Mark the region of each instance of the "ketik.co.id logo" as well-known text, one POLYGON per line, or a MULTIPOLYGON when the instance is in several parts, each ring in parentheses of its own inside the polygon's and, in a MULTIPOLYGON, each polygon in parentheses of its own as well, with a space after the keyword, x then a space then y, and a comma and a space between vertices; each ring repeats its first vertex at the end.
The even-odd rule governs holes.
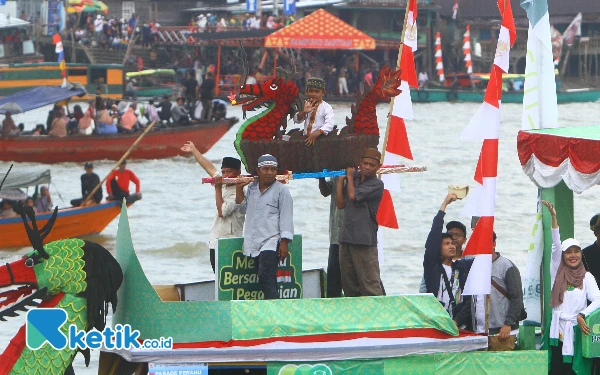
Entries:
POLYGON ((137 330, 132 330, 129 324, 122 325, 118 323, 113 330, 111 327, 105 327, 102 332, 95 329, 89 331, 79 330, 75 324, 68 326, 68 337, 61 330, 67 319, 67 314, 65 310, 58 308, 42 308, 28 311, 26 327, 26 343, 28 348, 35 350, 43 346, 46 342, 58 351, 68 347, 72 349, 99 349, 103 347, 110 349, 172 349, 172 338, 147 339, 140 343, 138 339, 141 333, 137 330))

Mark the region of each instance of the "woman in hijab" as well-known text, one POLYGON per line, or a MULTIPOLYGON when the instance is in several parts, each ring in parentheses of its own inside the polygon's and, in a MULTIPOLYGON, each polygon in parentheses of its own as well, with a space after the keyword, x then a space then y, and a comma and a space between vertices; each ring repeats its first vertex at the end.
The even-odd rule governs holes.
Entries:
POLYGON ((582 253, 580 243, 572 237, 561 242, 555 207, 547 201, 541 201, 549 210, 552 217, 552 253, 550 270, 552 287, 550 304, 552 308, 552 317, 549 330, 549 341, 551 352, 550 374, 558 374, 591 373, 591 360, 583 357, 581 353, 581 340, 575 340, 574 326, 578 325, 583 335, 589 335, 591 331, 589 326, 585 323, 585 318, 600 307, 600 291, 593 275, 585 270, 582 260, 582 253), (592 303, 587 305, 588 299, 592 303))

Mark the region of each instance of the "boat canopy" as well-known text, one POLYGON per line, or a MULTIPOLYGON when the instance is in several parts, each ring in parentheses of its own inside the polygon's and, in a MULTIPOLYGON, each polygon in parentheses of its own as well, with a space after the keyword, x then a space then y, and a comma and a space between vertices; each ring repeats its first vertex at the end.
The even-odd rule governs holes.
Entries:
POLYGON ((17 27, 22 26, 26 26, 30 24, 30 22, 21 19, 16 17, 10 17, 9 15, 2 13, 0 13, 0 29, 4 29, 17 27))
POLYGON ((39 168, 36 169, 11 170, 7 177, 5 173, 0 173, 0 181, 6 178, 0 190, 0 198, 14 200, 23 200, 28 196, 20 189, 38 185, 47 184, 51 183, 51 174, 50 169, 45 169, 39 168))
POLYGON ((71 87, 66 88, 58 87, 38 87, 23 91, 18 92, 0 99, 0 114, 5 114, 7 111, 13 113, 20 113, 25 112, 42 107, 47 105, 56 103, 75 96, 83 96, 87 94, 86 90, 80 85, 76 85, 70 84, 71 87), (12 108, 18 108, 17 112, 12 108))

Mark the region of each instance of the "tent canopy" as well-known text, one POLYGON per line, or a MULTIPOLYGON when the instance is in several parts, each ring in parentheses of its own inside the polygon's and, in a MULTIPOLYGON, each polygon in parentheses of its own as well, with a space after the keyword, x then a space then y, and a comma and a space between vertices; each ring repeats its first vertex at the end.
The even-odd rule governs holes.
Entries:
POLYGON ((524 171, 536 185, 542 188, 550 188, 556 186, 562 179, 572 191, 580 193, 589 188, 600 183, 600 126, 581 126, 575 127, 520 131, 518 136, 517 143, 519 158, 524 171))
POLYGON ((10 109, 3 109, 2 106, 11 102, 19 106, 21 110, 20 112, 26 112, 37 108, 56 103, 75 96, 82 96, 86 94, 86 90, 83 88, 76 85, 77 87, 70 88, 54 87, 38 87, 13 94, 0 99, 0 114, 5 114, 8 110, 10 113, 10 109))
POLYGON ((0 29, 10 28, 20 26, 25 26, 30 24, 28 21, 22 20, 19 18, 14 17, 10 17, 9 15, 2 13, 0 13, 0 29))
POLYGON ((280 48, 326 49, 340 49, 371 50, 375 49, 375 40, 371 37, 341 20, 323 9, 320 9, 315 12, 271 34, 265 38, 265 47, 280 48))

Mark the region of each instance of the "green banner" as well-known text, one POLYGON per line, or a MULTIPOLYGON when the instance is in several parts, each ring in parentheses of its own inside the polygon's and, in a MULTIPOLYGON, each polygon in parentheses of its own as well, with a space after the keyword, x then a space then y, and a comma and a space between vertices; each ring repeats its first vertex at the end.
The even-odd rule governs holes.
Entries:
MULTIPOLYGON (((236 300, 260 300, 264 299, 259 283, 258 276, 257 258, 253 258, 243 255, 243 238, 218 239, 218 246, 216 258, 216 272, 217 300, 221 301, 236 300)), ((302 298, 302 235, 295 235, 293 240, 289 245, 289 255, 279 266, 277 270, 277 288, 280 299, 297 299, 302 298)))
POLYGON ((547 357, 547 351, 530 351, 496 352, 475 352, 437 353, 425 355, 416 355, 394 358, 363 360, 349 360, 318 362, 296 363, 273 362, 267 364, 267 375, 329 375, 350 374, 373 375, 394 375, 398 374, 419 375, 490 374, 511 374, 544 375, 548 374, 547 357))

